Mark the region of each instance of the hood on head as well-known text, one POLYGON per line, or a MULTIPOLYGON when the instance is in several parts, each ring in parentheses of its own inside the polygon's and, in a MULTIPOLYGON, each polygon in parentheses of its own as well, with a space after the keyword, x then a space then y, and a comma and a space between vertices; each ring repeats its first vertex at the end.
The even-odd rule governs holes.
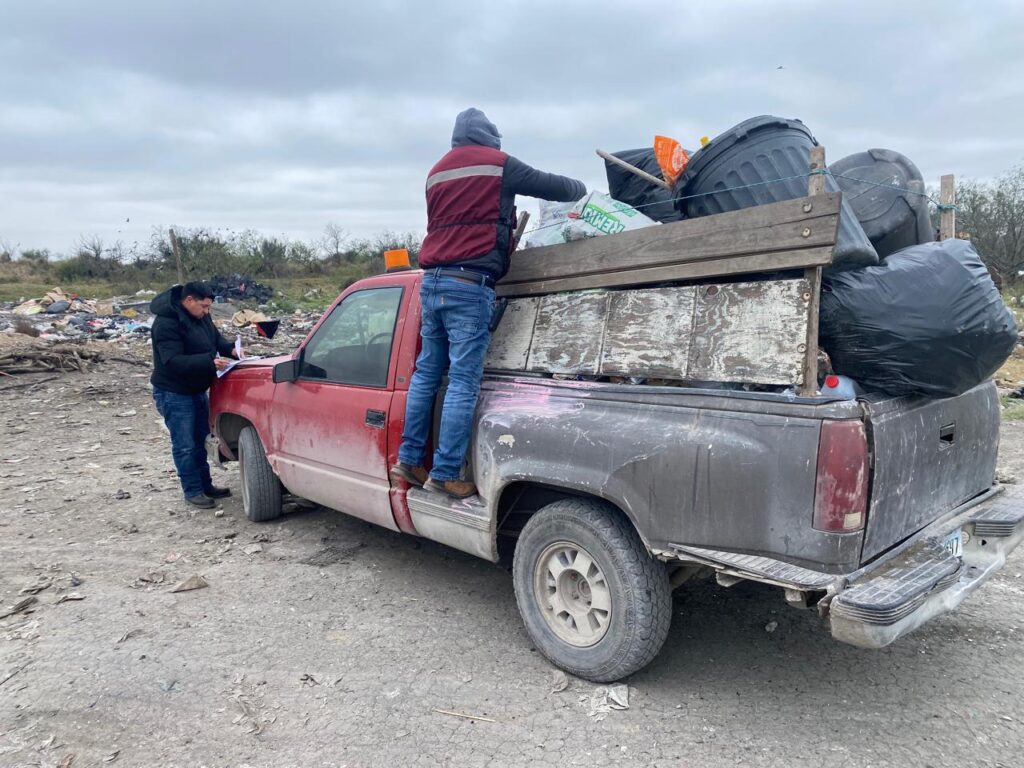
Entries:
POLYGON ((150 308, 151 313, 157 316, 170 317, 178 317, 178 308, 180 305, 183 287, 182 285, 175 285, 158 295, 151 301, 150 308))
POLYGON ((477 145, 500 150, 502 137, 497 128, 487 117, 483 111, 475 108, 470 108, 460 113, 457 117, 453 131, 451 144, 453 148, 470 145, 477 145))

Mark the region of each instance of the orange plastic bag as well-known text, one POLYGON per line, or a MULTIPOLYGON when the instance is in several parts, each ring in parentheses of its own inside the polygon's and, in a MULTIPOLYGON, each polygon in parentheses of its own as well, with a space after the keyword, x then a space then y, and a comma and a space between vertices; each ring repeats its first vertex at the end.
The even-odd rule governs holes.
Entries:
POLYGON ((676 139, 656 134, 654 138, 654 153, 664 178, 670 185, 674 185, 685 169, 689 159, 688 155, 676 139))

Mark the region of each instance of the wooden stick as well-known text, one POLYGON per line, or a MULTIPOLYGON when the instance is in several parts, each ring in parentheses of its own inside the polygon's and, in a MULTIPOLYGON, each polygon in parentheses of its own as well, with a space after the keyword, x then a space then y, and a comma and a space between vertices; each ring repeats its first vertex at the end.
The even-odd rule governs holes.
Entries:
POLYGON ((523 211, 519 214, 516 228, 513 233, 512 250, 515 250, 525 231, 527 225, 531 215, 527 211, 523 211))
MULTIPOLYGON (((956 226, 955 207, 942 207, 940 213, 939 241, 956 237, 956 226)), ((955 179, 953 174, 940 176, 940 201, 943 206, 955 206, 955 179)))
POLYGON ((602 158, 625 169, 650 183, 657 185, 667 190, 672 191, 673 187, 664 180, 646 172, 603 150, 597 148, 596 153, 602 158))
MULTIPOLYGON (((815 396, 818 392, 818 351, 819 313, 822 267, 815 267, 805 270, 805 278, 809 285, 808 318, 804 357, 803 376, 800 394, 807 397, 815 396)), ((822 145, 810 149, 810 168, 812 172, 826 169, 825 149, 822 145)), ((809 178, 808 193, 810 197, 825 194, 825 173, 813 173, 809 178)))
POLYGON ((461 718, 496 723, 497 720, 486 717, 469 715, 457 712, 433 708, 432 711, 437 713, 444 714, 461 718))
POLYGON ((169 234, 173 252, 177 265, 178 279, 180 285, 185 283, 184 271, 182 261, 180 256, 178 244, 175 232, 174 232, 173 228, 169 230, 169 234))

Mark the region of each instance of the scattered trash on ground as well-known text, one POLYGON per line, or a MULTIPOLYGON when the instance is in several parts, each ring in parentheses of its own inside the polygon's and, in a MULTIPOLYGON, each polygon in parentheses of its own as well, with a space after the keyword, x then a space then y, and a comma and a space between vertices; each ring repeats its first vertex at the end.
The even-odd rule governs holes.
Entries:
POLYGON ((567 675, 564 671, 558 670, 554 670, 552 674, 551 687, 551 693, 556 693, 564 691, 569 687, 569 680, 567 675))
POLYGON ((764 628, 767 633, 772 633, 776 630, 778 626, 778 622, 773 620, 767 623, 764 628))
POLYGON ((54 603, 55 605, 70 601, 81 601, 86 599, 84 595, 76 592, 72 592, 60 596, 54 603))
MULTIPOLYGON (((614 685, 598 687, 593 692, 589 698, 589 706, 588 716, 592 717, 597 721, 603 720, 608 713, 615 710, 624 710, 629 709, 629 687, 623 683, 614 685)), ((585 695, 580 698, 585 703, 588 699, 585 695)))
POLYGON ((0 612, 0 619, 2 619, 19 613, 26 612, 26 610, 38 601, 38 597, 31 595, 16 602, 12 605, 0 612))
POLYGON ((203 577, 197 574, 194 574, 173 588, 170 592, 174 593, 190 591, 207 588, 209 585, 203 577))
POLYGON ((496 720, 488 717, 473 715, 435 708, 431 710, 436 713, 447 715, 459 718, 485 722, 496 723, 496 720))
POLYGON ((19 594, 29 594, 34 595, 45 590, 51 586, 53 582, 53 579, 44 575, 40 575, 35 583, 27 585, 20 590, 19 594))

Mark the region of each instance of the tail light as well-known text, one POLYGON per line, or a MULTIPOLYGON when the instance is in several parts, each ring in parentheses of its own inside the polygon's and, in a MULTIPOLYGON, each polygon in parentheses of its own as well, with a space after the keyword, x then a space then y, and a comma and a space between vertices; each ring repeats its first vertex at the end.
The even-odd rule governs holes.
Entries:
POLYGON ((812 525, 814 529, 832 533, 844 533, 862 530, 865 526, 868 494, 869 465, 866 433, 863 424, 858 421, 824 421, 821 429, 817 463, 816 490, 812 525))

